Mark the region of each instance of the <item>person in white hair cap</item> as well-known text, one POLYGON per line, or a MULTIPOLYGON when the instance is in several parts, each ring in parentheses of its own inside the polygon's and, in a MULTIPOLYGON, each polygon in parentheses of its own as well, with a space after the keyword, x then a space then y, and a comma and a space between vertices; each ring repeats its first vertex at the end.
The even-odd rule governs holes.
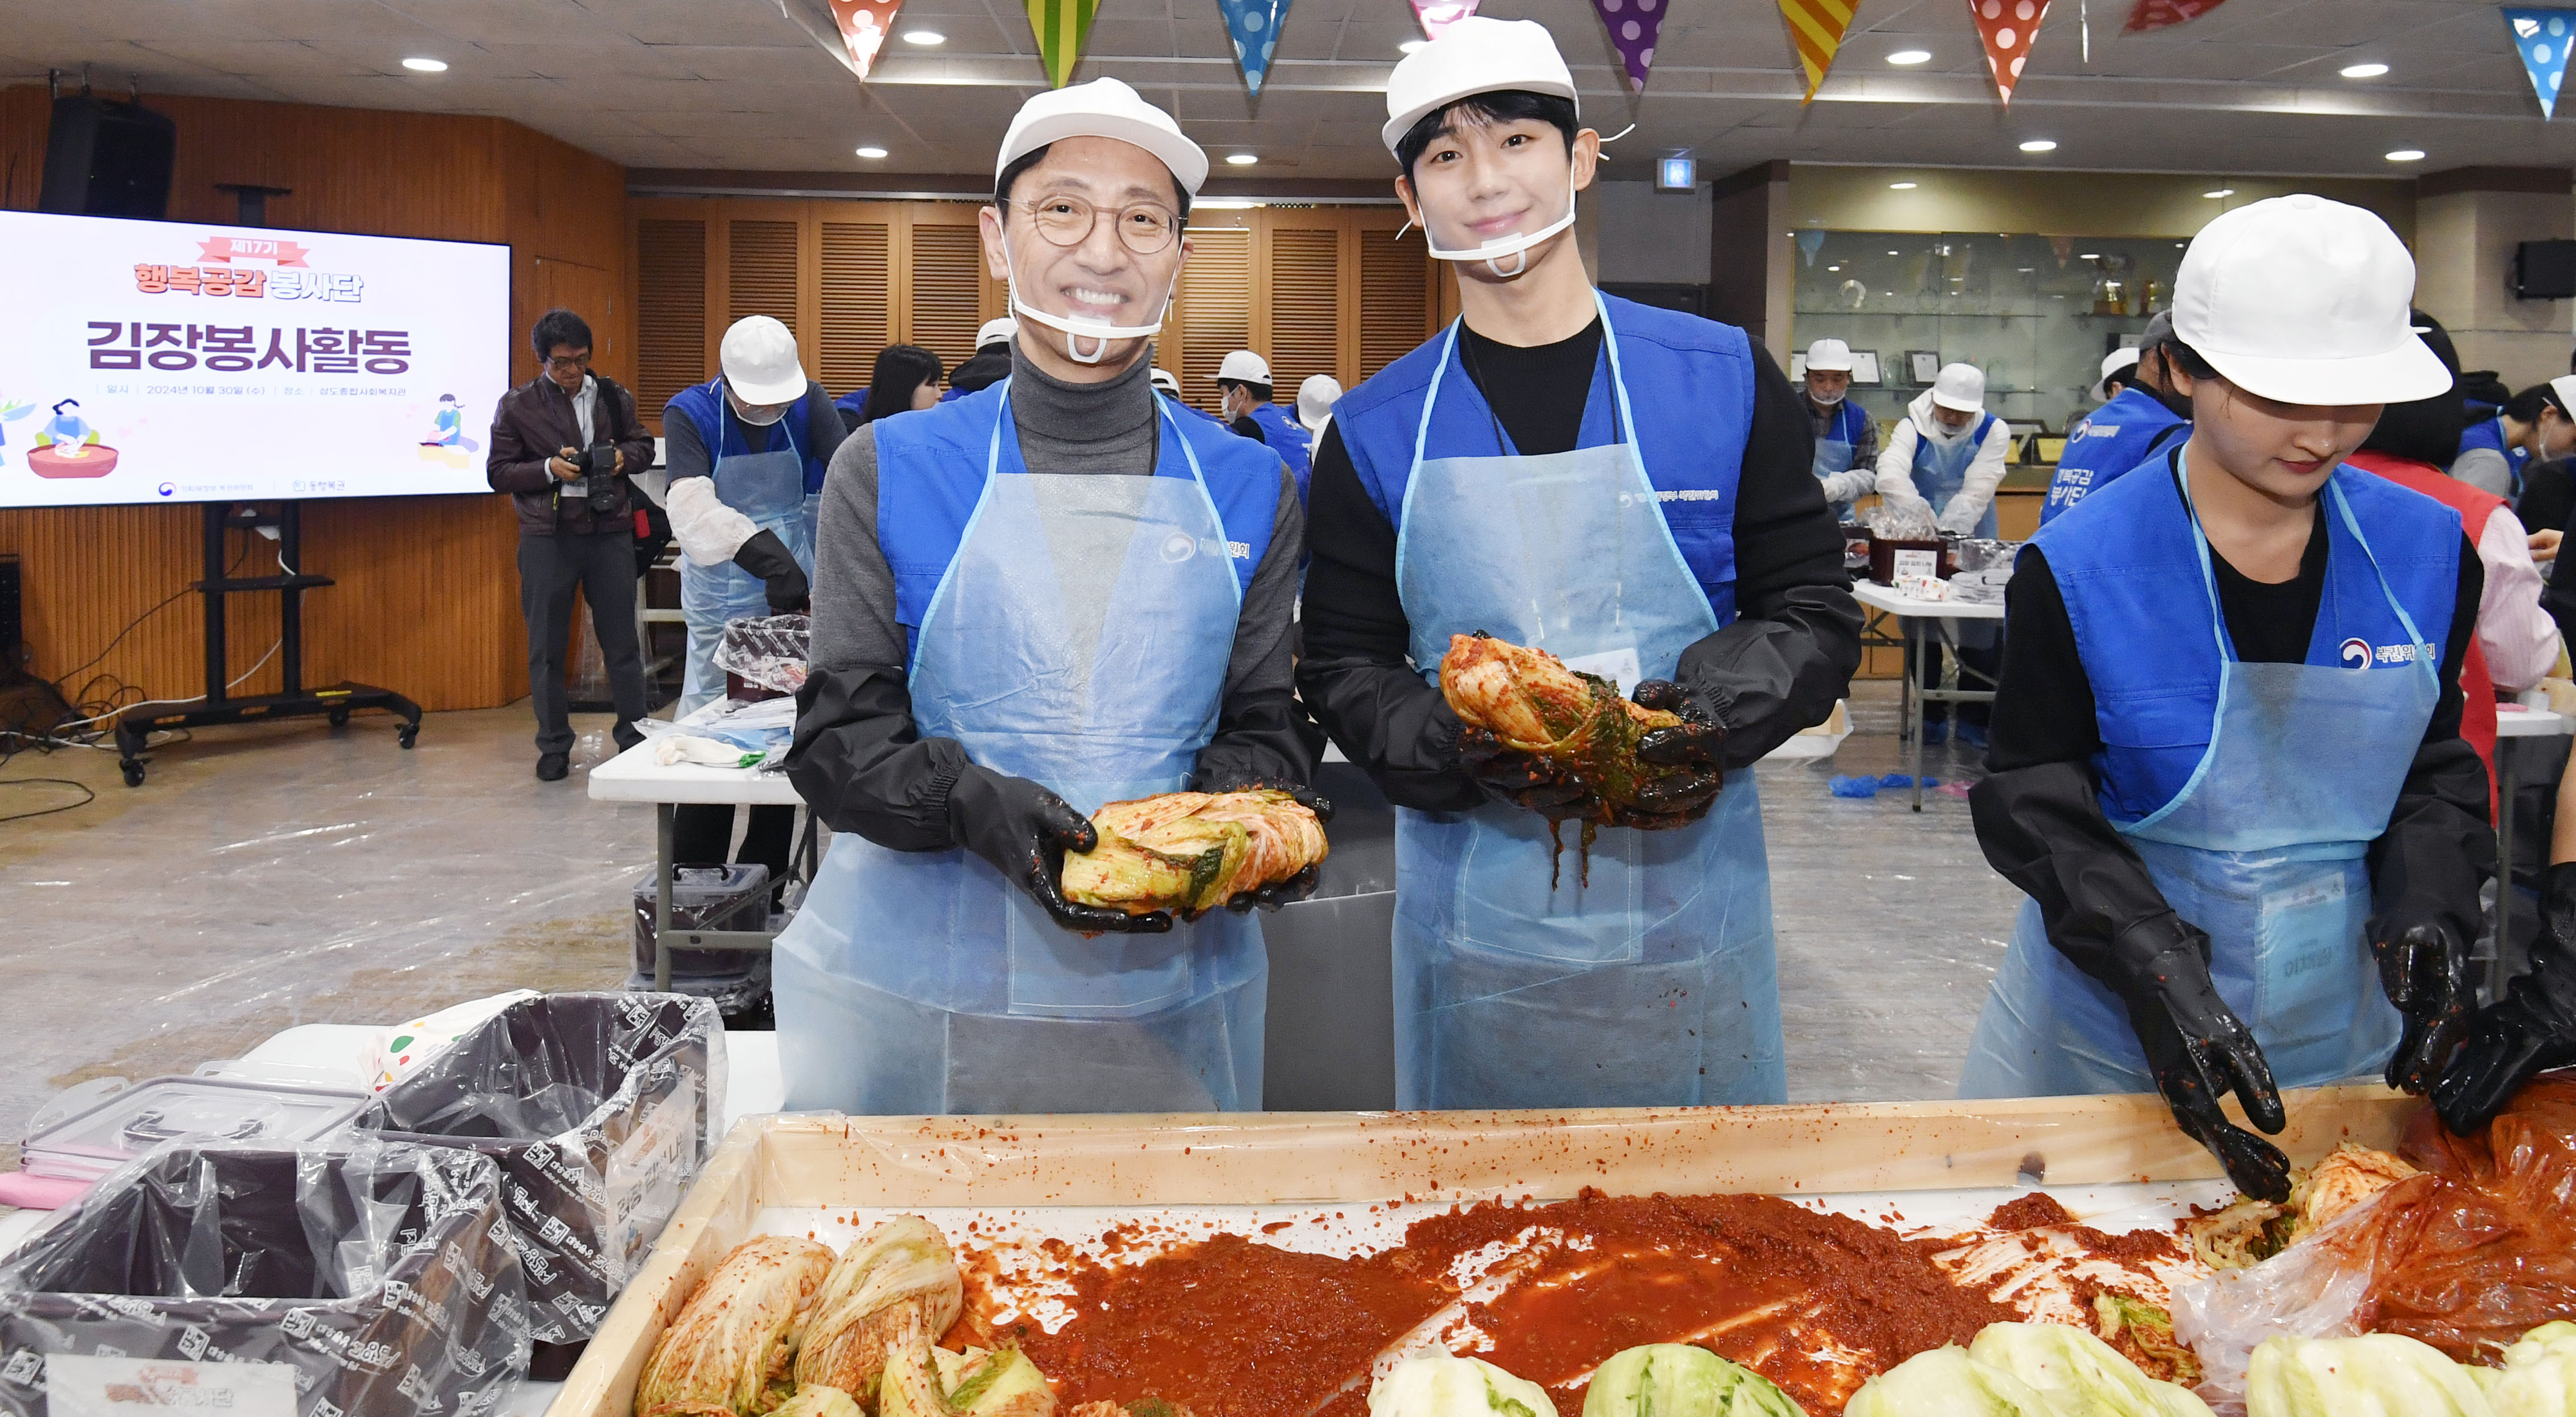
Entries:
POLYGON ((1179 410, 1152 390, 1151 347, 1190 249, 1183 225, 1208 161, 1170 117, 1112 78, 1036 95, 1009 124, 980 228, 990 275, 1007 282, 1017 326, 1010 377, 966 397, 863 426, 842 446, 825 485, 813 599, 812 657, 787 773, 834 839, 800 911, 776 942, 775 997, 788 1106, 870 1114, 1240 1110, 1260 1107, 1267 958, 1253 905, 1280 905, 1314 888, 1312 870, 1192 921, 1079 904, 1062 893, 1063 859, 1099 845, 1090 815, 1107 803, 1187 790, 1283 786, 1329 815, 1308 789, 1315 741, 1292 692, 1292 620, 1303 525, 1294 481, 1274 451, 1179 410))
POLYGON ((1804 403, 1814 435, 1814 470, 1839 523, 1851 520, 1855 499, 1874 490, 1878 434, 1875 421, 1849 396, 1853 358, 1847 342, 1834 338, 1819 338, 1808 347, 1803 376, 1804 403))
POLYGON ((1600 137, 1582 123, 1571 74, 1544 25, 1471 16, 1398 63, 1389 81, 1383 138, 1402 172, 1394 184, 1432 255, 1456 268, 1460 321, 1339 399, 1315 459, 1299 688, 1331 735, 1399 807, 1394 937, 1398 1104, 1407 1108, 1629 1106, 1781 1102, 1787 1093, 1765 844, 1751 763, 1832 711, 1859 660, 1859 615, 1843 566, 1843 541, 1813 471, 1810 426, 1786 374, 1741 329, 1604 295, 1588 280, 1571 229, 1576 201, 1595 176, 1600 137), (1544 649, 1682 721, 1644 736, 1638 757, 1674 769, 1634 801, 1602 802, 1578 771, 1465 726, 1433 681, 1453 636, 1480 633, 1544 649), (1578 822, 1590 846, 1588 872, 1551 849, 1578 822))
POLYGON ((1969 800, 1987 860, 2029 896, 1979 1022, 1959 1089, 1964 1098, 2157 1091, 2247 1196, 2287 1199, 2288 1160, 2259 1134, 2285 1126, 2280 1090, 2371 1074, 2435 1099, 2454 1130, 2482 1123, 2536 1067, 2567 1061, 2569 959, 2553 953, 2504 1005, 2477 1013, 2468 952, 2481 930, 2480 886, 2496 869, 2484 771, 2460 732, 2464 701, 2458 682, 2484 580, 2458 511, 2346 464, 2388 406, 2441 395, 2453 378, 2409 318, 2416 266, 2395 233, 2372 212, 2305 194, 2251 203, 2212 220, 2189 245, 2177 276, 2167 374, 2193 412, 2189 438, 2047 525, 2021 554, 2009 594, 2006 646, 1987 767, 1969 800), (2236 1126, 2219 1108, 2232 1091, 2255 1130, 2236 1126))

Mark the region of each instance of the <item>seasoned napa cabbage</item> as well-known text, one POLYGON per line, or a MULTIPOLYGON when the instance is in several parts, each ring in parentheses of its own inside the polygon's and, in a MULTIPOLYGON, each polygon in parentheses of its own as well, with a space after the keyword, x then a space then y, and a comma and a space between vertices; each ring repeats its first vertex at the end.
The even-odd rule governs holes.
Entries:
POLYGON ((1483 1360, 1432 1350, 1403 1359, 1373 1386, 1368 1397, 1369 1417, 1559 1417, 1545 1389, 1483 1360))
POLYGON ((2061 1417, 2060 1411, 2038 1392, 2004 1369, 1974 1360, 1966 1349, 1949 1346, 1920 1353, 1866 1382, 1845 1406, 1845 1417, 2061 1417))
POLYGON ((2427 1344, 2396 1334, 2371 1334, 2354 1337, 2305 1339, 2281 1335, 2268 1339, 2253 1350, 2247 1388, 2249 1417, 2489 1417, 2493 1409, 2478 1384, 2460 1365, 2427 1344))
POLYGON ((1705 1349, 1676 1343, 1632 1347, 1612 1357, 1595 1371, 1586 1395, 1582 1417, 1805 1417, 1802 1408, 1768 1380, 1705 1349))
POLYGON ((834 1263, 830 1248, 809 1239, 763 1235, 729 1252, 692 1294, 658 1340, 638 1378, 635 1403, 636 1417, 749 1417, 771 1406, 770 1384, 785 1372, 797 1338, 834 1263))

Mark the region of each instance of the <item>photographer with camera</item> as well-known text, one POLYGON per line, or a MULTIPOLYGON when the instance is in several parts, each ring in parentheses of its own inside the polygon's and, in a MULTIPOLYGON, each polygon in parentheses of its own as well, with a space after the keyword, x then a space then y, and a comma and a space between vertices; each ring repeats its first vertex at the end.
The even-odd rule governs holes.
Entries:
POLYGON ((537 717, 538 779, 552 781, 566 777, 573 743, 564 680, 575 586, 592 610, 592 623, 610 678, 616 715, 613 737, 621 750, 641 740, 632 723, 648 712, 635 622, 634 495, 628 479, 652 465, 654 439, 641 422, 631 393, 590 368, 593 334, 581 316, 560 307, 542 315, 531 336, 542 367, 540 377, 502 396, 495 408, 486 476, 494 490, 512 494, 522 527, 518 555, 523 613, 527 623, 531 699, 537 717))

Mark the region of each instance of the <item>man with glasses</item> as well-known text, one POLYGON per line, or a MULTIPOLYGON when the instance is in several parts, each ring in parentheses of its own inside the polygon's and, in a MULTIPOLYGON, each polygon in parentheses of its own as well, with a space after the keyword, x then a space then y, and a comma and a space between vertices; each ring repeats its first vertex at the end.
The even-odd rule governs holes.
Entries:
POLYGON ((1290 626, 1304 526, 1294 483, 1277 454, 1154 396, 1150 347, 1190 248, 1181 230, 1208 159, 1170 118, 1114 79, 1032 97, 1008 128, 981 232, 989 273, 1007 282, 1017 331, 1007 380, 933 409, 861 426, 832 463, 821 515, 812 654, 788 773, 836 838, 798 916, 776 943, 775 994, 788 1106, 874 1114, 1230 1110, 1259 1108, 1267 957, 1250 908, 1312 890, 1312 876, 1194 921, 1069 904, 1058 888, 1064 854, 1098 845, 1088 814, 1109 801, 1268 782, 1304 791, 1318 741, 1292 696, 1290 626))
POLYGON ((584 319, 561 307, 544 313, 531 332, 542 375, 501 397, 495 409, 486 476, 494 490, 512 494, 521 524, 518 564, 527 630, 531 699, 538 723, 536 776, 549 782, 566 777, 574 736, 569 724, 564 674, 575 587, 592 610, 593 627, 608 671, 617 718, 612 733, 621 750, 640 739, 630 724, 647 712, 633 607, 636 574, 630 477, 650 467, 654 445, 627 390, 589 368, 594 338, 584 319))

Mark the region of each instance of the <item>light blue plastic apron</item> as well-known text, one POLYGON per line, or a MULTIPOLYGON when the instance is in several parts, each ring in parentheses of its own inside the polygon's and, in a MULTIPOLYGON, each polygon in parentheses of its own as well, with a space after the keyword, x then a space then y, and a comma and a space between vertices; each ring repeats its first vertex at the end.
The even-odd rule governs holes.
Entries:
MULTIPOLYGON (((1844 439, 1818 436, 1814 444, 1814 472, 1820 481, 1849 470, 1853 463, 1856 445, 1844 439)), ((1853 515, 1853 503, 1847 501, 1831 503, 1831 508, 1839 522, 1849 522, 1853 515)), ((1842 405, 1838 405, 1831 427, 1838 432, 1842 425, 1842 405)))
MULTIPOLYGON (((719 429, 711 475, 718 500, 749 518, 758 530, 774 531, 810 579, 813 564, 815 516, 820 496, 810 497, 804 491, 804 456, 788 427, 792 414, 771 425, 771 451, 751 453, 720 388, 717 395, 719 429)), ((725 674, 713 661, 724 627, 730 620, 770 616, 764 582, 728 560, 708 567, 683 555, 679 563, 683 611, 689 637, 682 696, 674 716, 684 716, 725 695, 725 674)))
MULTIPOLYGON (((2278 1086, 2310 1086, 2381 1071, 2396 1047, 2403 1021, 2385 999, 2364 931, 2373 906, 2365 850, 2384 830, 2440 696, 2436 653, 2401 671, 2237 661, 2215 590, 2207 541, 2194 515, 2193 528, 2221 655, 2221 678, 2208 748, 2192 779, 2163 808, 2133 824, 2118 826, 2177 915, 2210 935, 2213 977, 2223 1001, 2252 1029, 2278 1086)), ((1968 1053, 1959 1094, 1963 1098, 2149 1092, 2155 1087, 2122 1003, 2049 944, 2035 903, 2027 899, 1968 1053)), ((2325 495, 2366 555, 2368 541, 2332 482, 2325 495)), ((2413 642, 2423 638, 2381 574, 2381 588, 2413 642)))
MULTIPOLYGON (((798 915, 776 942, 775 994, 788 1108, 891 1114, 1251 1110, 1259 1107, 1267 962, 1257 920, 1222 910, 1158 936, 1067 932, 991 864, 962 850, 904 853, 838 834, 798 915)), ((981 498, 917 630, 909 687, 920 736, 955 738, 978 765, 1049 785, 1079 810, 1183 788, 1216 723, 1242 599, 1223 527, 1194 455, 1162 401, 1161 476, 1031 475, 1020 456, 1006 391, 999 403, 981 498), (1079 565, 1116 573, 1107 600, 1067 592, 1079 565)))
MULTIPOLYGON (((1946 510, 1951 500, 1963 489, 1966 475, 1990 425, 1995 421, 1991 414, 1982 414, 1972 431, 1944 443, 1922 434, 1919 426, 1911 474, 1918 495, 1931 505, 1936 517, 1946 510)), ((1997 515, 1991 500, 1971 535, 1989 540, 1997 535, 1997 515)))
MULTIPOLYGON (((1406 1108, 1558 1107, 1781 1102, 1786 1094, 1768 871, 1756 787, 1749 772, 1736 772, 1702 821, 1670 831, 1600 830, 1583 883, 1576 823, 1564 824, 1562 862, 1554 861, 1548 822, 1536 813, 1497 803, 1464 814, 1399 812, 1394 946, 1398 1104, 1406 1108)), ((1396 570, 1416 664, 1434 679, 1452 634, 1479 632, 1550 651, 1631 691, 1647 675, 1670 677, 1683 650, 1720 626, 1669 531, 1640 458, 1614 330, 1606 306, 1600 313, 1622 443, 1541 456, 1424 457, 1431 417, 1458 338, 1452 323, 1423 410, 1401 518, 1396 570)))

